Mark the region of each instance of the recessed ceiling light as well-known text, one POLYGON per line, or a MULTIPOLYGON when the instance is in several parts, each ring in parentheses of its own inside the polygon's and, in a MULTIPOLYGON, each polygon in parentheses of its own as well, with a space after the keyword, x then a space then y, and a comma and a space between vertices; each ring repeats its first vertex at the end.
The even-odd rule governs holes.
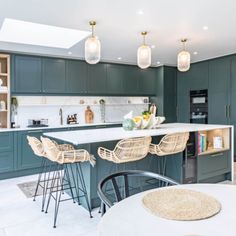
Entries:
POLYGON ((120 60, 123 58, 121 57, 116 58, 119 60, 120 60))
POLYGON ((161 64, 160 61, 157 61, 157 65, 160 65, 161 64))
POLYGON ((208 26, 203 26, 203 30, 207 31, 208 30, 208 26))
POLYGON ((73 53, 70 51, 67 53, 70 55, 73 53))
POLYGON ((195 55, 197 55, 199 53, 196 51, 192 53, 195 55))
POLYGON ((137 11, 137 14, 142 15, 144 14, 144 11, 141 9, 137 11))
POLYGON ((153 50, 156 46, 155 45, 151 45, 151 47, 153 50))
POLYGON ((91 32, 59 27, 41 24, 5 18, 0 31, 0 41, 25 44, 33 45, 50 47, 63 48, 67 49, 71 47, 91 34, 91 32))

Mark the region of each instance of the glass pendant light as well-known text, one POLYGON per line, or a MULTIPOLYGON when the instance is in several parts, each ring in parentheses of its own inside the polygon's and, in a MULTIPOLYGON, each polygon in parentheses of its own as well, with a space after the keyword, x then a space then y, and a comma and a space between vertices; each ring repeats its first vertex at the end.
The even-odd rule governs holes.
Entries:
POLYGON ((183 50, 178 54, 177 61, 177 66, 179 71, 184 72, 188 71, 190 68, 190 62, 191 58, 190 57, 190 53, 187 51, 186 50, 185 45, 187 41, 187 39, 182 39, 181 41, 183 44, 183 50))
POLYGON ((140 34, 143 36, 143 45, 142 45, 138 48, 137 55, 137 62, 138 66, 142 69, 144 69, 148 68, 151 64, 151 49, 147 44, 146 46, 145 38, 147 34, 147 32, 145 31, 140 34))
POLYGON ((92 35, 86 40, 85 45, 85 61, 90 64, 96 64, 100 61, 101 53, 101 45, 99 40, 97 36, 94 35, 94 28, 96 24, 96 22, 94 21, 90 21, 89 23, 92 29, 92 35))

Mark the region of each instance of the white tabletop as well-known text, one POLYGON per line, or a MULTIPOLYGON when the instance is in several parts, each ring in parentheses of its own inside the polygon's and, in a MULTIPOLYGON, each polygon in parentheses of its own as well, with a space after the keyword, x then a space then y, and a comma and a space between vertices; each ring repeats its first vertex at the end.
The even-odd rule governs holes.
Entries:
POLYGON ((125 131, 122 127, 112 128, 95 129, 91 129, 72 131, 54 132, 44 133, 44 135, 49 137, 71 143, 75 145, 91 143, 119 140, 127 138, 131 138, 149 136, 157 136, 175 133, 182 132, 191 132, 209 130, 224 128, 230 128, 233 126, 223 125, 214 125, 198 124, 176 123, 169 123, 160 125, 157 129, 141 130, 125 131))
POLYGON ((142 198, 148 191, 132 196, 116 204, 111 208, 107 212, 102 218, 99 224, 98 228, 100 236, 168 236, 185 236, 189 235, 204 236, 236 236, 236 185, 210 184, 194 184, 192 185, 185 185, 173 186, 176 188, 182 188, 200 191, 216 198, 222 204, 222 209, 219 214, 211 218, 198 221, 179 221, 167 220, 156 216, 148 212, 142 205, 142 198))

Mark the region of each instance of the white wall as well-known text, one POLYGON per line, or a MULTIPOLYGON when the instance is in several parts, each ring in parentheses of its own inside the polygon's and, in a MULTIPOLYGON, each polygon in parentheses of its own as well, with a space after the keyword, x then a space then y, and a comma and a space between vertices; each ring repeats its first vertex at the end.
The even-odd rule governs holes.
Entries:
POLYGON ((100 109, 99 100, 103 98, 106 102, 105 122, 113 122, 122 121, 124 115, 133 110, 134 115, 140 115, 141 112, 148 109, 148 104, 144 104, 144 99, 148 99, 148 97, 68 97, 46 96, 17 96, 18 104, 18 111, 17 122, 20 127, 26 127, 28 124, 28 119, 40 119, 44 118, 49 120, 49 126, 57 126, 60 124, 59 109, 62 108, 63 112, 63 116, 64 124, 66 124, 66 119, 68 115, 77 114, 79 123, 81 124, 85 122, 84 119, 84 113, 88 104, 89 105, 94 113, 94 123, 100 123, 101 121, 100 109), (80 104, 81 100, 84 100, 85 104, 82 105, 80 104), (129 100, 130 104, 127 104, 129 100))

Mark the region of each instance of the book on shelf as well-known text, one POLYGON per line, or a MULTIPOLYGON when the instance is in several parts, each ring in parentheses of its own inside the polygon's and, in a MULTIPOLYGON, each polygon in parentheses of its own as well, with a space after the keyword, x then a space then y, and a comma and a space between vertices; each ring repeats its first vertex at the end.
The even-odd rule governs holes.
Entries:
POLYGON ((206 134, 203 134, 199 133, 198 136, 198 153, 201 153, 206 151, 207 149, 207 138, 206 134))

